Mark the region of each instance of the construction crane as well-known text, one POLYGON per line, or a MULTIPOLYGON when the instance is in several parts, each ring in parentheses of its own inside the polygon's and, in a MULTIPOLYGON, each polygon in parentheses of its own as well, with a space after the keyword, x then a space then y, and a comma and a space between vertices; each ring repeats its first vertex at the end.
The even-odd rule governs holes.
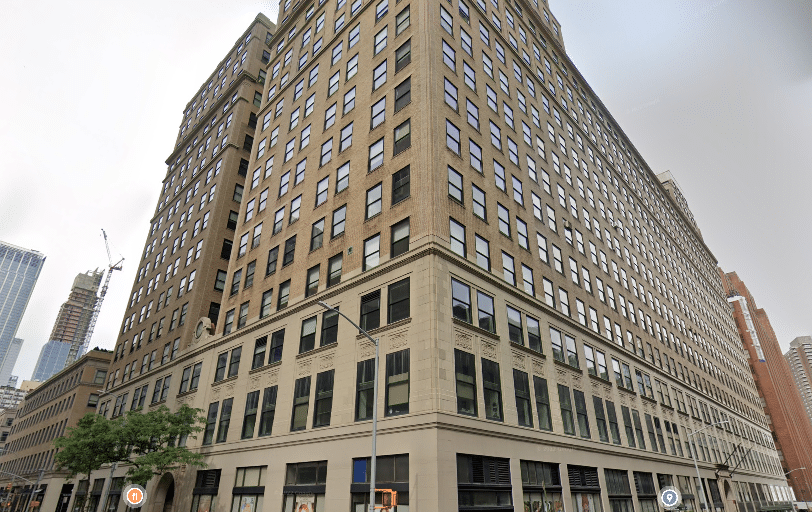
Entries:
POLYGON ((102 229, 102 233, 104 238, 108 259, 108 272, 96 303, 87 329, 86 335, 81 345, 74 343, 71 346, 66 360, 65 367, 71 365, 78 357, 80 352, 85 352, 89 346, 105 295, 108 289, 113 270, 122 270, 123 256, 115 265, 113 262, 106 232, 102 229))

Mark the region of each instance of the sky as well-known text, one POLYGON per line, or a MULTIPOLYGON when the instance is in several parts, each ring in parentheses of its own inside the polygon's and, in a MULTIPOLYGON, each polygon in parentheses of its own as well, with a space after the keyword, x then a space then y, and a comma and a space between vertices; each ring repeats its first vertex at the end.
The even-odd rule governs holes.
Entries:
MULTIPOLYGON (((113 275, 90 346, 114 347, 166 168, 185 106, 259 11, 275 21, 278 6, 272 1, 93 1, 49 2, 5 2, 0 20, 0 96, 6 100, 0 122, 0 240, 45 253, 47 259, 17 335, 25 340, 14 373, 27 380, 77 273, 109 265, 100 229, 107 230, 114 262, 123 257, 123 269, 113 275)), ((723 0, 551 0, 551 10, 561 23, 568 54, 654 172, 671 171, 682 189, 705 240, 724 271, 737 271, 757 301, 767 312, 784 351, 794 337, 812 333, 812 272, 807 270, 812 249, 812 210, 806 203, 812 184, 807 148, 812 128, 812 2, 723 0)))

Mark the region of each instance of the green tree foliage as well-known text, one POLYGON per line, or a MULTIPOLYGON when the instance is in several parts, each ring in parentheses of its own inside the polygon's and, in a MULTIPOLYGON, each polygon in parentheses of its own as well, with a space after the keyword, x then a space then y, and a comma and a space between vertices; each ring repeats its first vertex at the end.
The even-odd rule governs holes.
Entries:
POLYGON ((203 430, 205 419, 201 410, 192 408, 184 404, 174 414, 166 406, 144 413, 140 410, 130 411, 123 416, 110 420, 98 414, 89 413, 79 421, 76 427, 69 428, 66 435, 55 440, 54 445, 59 450, 55 457, 57 467, 68 472, 68 478, 85 475, 89 478, 91 472, 106 464, 121 463, 129 465, 125 481, 145 486, 150 479, 184 464, 206 467, 202 455, 191 451, 184 446, 186 439, 203 430))

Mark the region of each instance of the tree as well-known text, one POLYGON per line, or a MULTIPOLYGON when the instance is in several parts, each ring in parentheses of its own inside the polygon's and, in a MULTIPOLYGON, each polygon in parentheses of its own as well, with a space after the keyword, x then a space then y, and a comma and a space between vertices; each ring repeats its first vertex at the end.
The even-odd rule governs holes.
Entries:
POLYGON ((127 412, 125 416, 110 420, 96 413, 89 413, 81 419, 76 426, 67 430, 67 435, 54 440, 54 446, 59 450, 54 459, 58 469, 68 470, 68 478, 87 475, 88 481, 91 472, 106 464, 123 463, 130 465, 125 478, 127 482, 145 486, 153 476, 158 476, 183 464, 206 467, 201 454, 190 451, 185 445, 186 439, 203 430, 205 420, 202 409, 195 409, 183 404, 174 414, 165 405, 146 413, 136 410, 127 412))

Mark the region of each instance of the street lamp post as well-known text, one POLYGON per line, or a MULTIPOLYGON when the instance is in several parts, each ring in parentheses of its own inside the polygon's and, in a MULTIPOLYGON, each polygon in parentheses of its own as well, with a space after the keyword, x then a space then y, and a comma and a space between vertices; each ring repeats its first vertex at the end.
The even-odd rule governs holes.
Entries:
MULTIPOLYGON (((791 473, 795 471, 801 470, 805 470, 807 468, 805 467, 799 467, 801 468, 797 468, 785 473, 784 475, 785 477, 791 473)), ((807 510, 809 510, 809 506, 806 500, 807 499, 804 499, 804 503, 807 510)), ((809 491, 808 487, 808 485, 806 490, 808 494, 809 491)), ((806 475, 804 475, 804 478, 806 482, 806 475)))
MULTIPOLYGON (((698 467, 696 456, 695 449, 691 450, 691 451, 694 464, 698 480, 701 503, 705 505, 705 507, 709 512, 709 506, 706 500, 704 489, 701 476, 698 467)), ((695 431, 691 430, 691 431, 688 435, 689 439, 701 431, 711 427, 729 423, 730 421, 727 420, 715 423, 714 423, 695 431)))
POLYGON ((375 508, 376 468, 376 452, 377 430, 378 408, 378 391, 379 369, 379 339, 373 338, 363 329, 359 326, 351 319, 337 309, 335 309, 322 301, 318 301, 319 306, 330 311, 334 312, 344 318, 354 326, 360 332, 375 345, 375 357, 373 387, 373 408, 372 431, 372 438, 370 478, 370 483, 369 512, 374 512, 375 508))

